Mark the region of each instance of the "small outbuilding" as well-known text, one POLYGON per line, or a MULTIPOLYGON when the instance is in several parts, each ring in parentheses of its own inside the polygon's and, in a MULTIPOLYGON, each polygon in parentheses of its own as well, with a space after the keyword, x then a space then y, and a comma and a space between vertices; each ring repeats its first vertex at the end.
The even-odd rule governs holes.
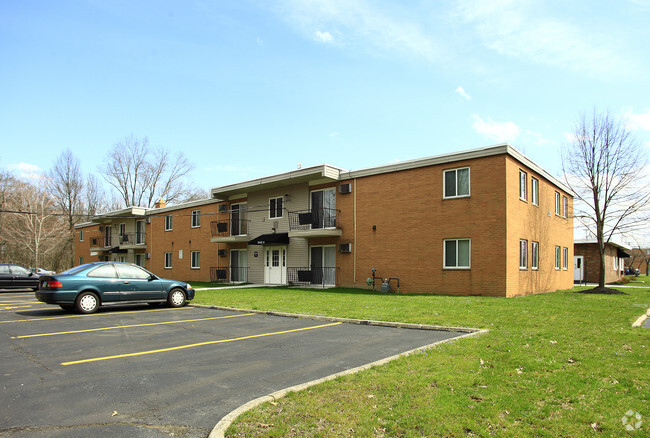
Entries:
MULTIPOLYGON (((576 240, 574 243, 574 283, 598 283, 599 279, 599 255, 598 244, 596 240, 576 240)), ((624 274, 625 264, 623 259, 630 256, 624 251, 629 249, 620 244, 610 241, 605 248, 605 284, 613 283, 622 278, 624 274)))

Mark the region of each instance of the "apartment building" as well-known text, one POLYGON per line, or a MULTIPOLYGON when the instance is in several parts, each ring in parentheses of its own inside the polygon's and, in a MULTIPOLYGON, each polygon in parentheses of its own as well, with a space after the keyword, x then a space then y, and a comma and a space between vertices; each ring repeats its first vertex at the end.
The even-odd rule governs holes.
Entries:
MULTIPOLYGON (((399 292, 497 296, 511 296, 543 292, 573 287, 573 272, 569 268, 573 255, 572 197, 567 187, 507 143, 495 146, 351 171, 328 165, 321 165, 214 188, 211 193, 213 199, 204 201, 209 208, 209 226, 192 236, 177 233, 177 229, 162 231, 161 213, 186 214, 195 207, 186 205, 148 210, 144 215, 147 234, 144 265, 159 275, 184 279, 314 286, 336 286, 385 289, 384 281, 399 292), (200 251, 200 268, 193 271, 186 251, 200 251), (160 264, 165 257, 171 257, 171 266, 160 264)), ((109 258, 121 253, 108 250, 109 258)), ((115 227, 114 217, 107 219, 115 227)))
MULTIPOLYGON (((578 240, 574 242, 574 282, 578 283, 583 282, 598 283, 600 274, 600 256, 597 240, 578 240)), ((620 280, 624 276, 625 264, 625 259, 630 257, 626 251, 628 248, 616 242, 610 242, 605 245, 605 284, 613 283, 620 280)))

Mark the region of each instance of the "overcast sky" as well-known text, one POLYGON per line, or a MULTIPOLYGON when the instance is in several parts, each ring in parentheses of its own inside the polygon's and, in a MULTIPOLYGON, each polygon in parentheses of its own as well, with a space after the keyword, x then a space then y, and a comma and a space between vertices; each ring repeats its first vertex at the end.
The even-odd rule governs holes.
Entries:
POLYGON ((112 145, 127 136, 148 137, 152 144, 183 152, 196 166, 193 176, 196 185, 205 189, 325 162, 349 170, 508 142, 553 174, 560 176, 560 152, 581 113, 596 109, 628 118, 630 126, 641 143, 650 151, 650 0, 584 1, 475 0, 455 1, 314 0, 150 1, 95 0, 61 1, 1 1, 0 7, 0 166, 22 175, 48 170, 60 152, 68 148, 80 159, 85 172, 96 172, 112 145))

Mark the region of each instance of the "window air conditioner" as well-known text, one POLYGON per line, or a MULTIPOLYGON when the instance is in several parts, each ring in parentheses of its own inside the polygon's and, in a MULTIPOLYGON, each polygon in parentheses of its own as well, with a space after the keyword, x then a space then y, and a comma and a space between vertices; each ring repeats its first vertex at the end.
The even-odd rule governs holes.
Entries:
POLYGON ((218 209, 218 213, 226 213, 227 211, 227 204, 219 204, 218 209))
POLYGON ((219 249, 218 251, 218 255, 221 257, 225 257, 226 255, 226 249, 219 249))
POLYGON ((350 182, 346 184, 343 184, 339 186, 339 192, 342 194, 347 194, 351 193, 352 190, 350 182))
POLYGON ((148 252, 146 254, 146 259, 150 259, 151 258, 151 254, 152 253, 148 252))
POLYGON ((351 253, 351 243, 344 243, 339 245, 339 251, 342 253, 351 253))

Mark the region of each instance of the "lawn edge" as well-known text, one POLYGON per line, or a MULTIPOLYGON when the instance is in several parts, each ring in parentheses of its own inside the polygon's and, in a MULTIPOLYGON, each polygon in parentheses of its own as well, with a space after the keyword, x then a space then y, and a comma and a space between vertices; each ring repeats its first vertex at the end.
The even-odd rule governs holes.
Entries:
POLYGON ((438 345, 455 341, 459 339, 481 335, 487 333, 488 329, 478 329, 459 327, 451 327, 381 321, 353 319, 303 314, 233 308, 229 307, 191 304, 188 306, 202 308, 242 312, 258 313, 267 315, 335 322, 342 322, 363 325, 373 325, 398 328, 460 332, 465 334, 453 338, 442 340, 363 365, 300 384, 285 388, 247 402, 224 416, 214 427, 209 435, 209 438, 224 438, 227 430, 230 426, 239 416, 263 403, 273 401, 283 397, 292 392, 297 392, 327 381, 333 380, 339 377, 354 374, 378 366, 385 364, 397 359, 411 355, 420 351, 426 350, 438 345))

